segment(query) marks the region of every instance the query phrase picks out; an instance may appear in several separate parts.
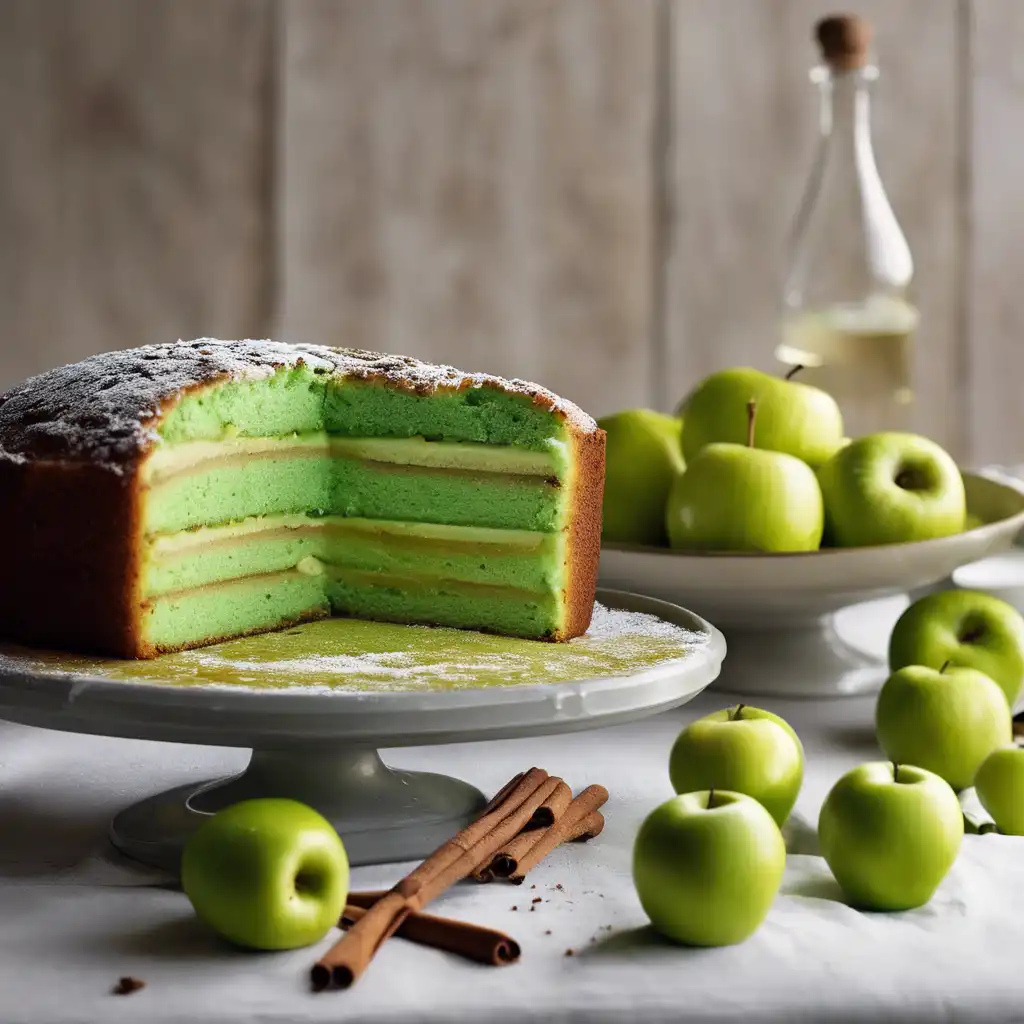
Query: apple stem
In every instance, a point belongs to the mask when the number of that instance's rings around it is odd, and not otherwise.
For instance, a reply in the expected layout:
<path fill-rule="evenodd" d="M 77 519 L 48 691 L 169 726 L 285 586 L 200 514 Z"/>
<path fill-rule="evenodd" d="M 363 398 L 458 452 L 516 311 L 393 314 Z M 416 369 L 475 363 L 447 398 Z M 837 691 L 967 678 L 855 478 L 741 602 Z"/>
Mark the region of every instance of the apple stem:
<path fill-rule="evenodd" d="M 893 778 L 894 782 L 899 782 L 898 776 L 899 766 L 897 762 L 893 762 Z"/>
<path fill-rule="evenodd" d="M 757 404 L 755 400 L 751 399 L 747 404 L 747 412 L 748 416 L 747 429 L 747 446 L 751 448 L 755 447 L 755 436 L 756 412 Z"/>
<path fill-rule="evenodd" d="M 707 809 L 712 809 L 714 806 L 715 791 L 713 787 L 708 790 Z"/>
<path fill-rule="evenodd" d="M 804 367 L 801 363 L 792 367 L 785 375 L 784 379 L 788 381 L 790 380 L 804 369 Z"/>
<path fill-rule="evenodd" d="M 947 659 L 942 665 L 938 672 L 941 674 L 943 674 L 951 664 L 951 659 Z"/>
<path fill-rule="evenodd" d="M 737 705 L 732 714 L 732 720 L 737 720 L 741 719 L 742 715 L 745 705 L 741 703 Z"/>

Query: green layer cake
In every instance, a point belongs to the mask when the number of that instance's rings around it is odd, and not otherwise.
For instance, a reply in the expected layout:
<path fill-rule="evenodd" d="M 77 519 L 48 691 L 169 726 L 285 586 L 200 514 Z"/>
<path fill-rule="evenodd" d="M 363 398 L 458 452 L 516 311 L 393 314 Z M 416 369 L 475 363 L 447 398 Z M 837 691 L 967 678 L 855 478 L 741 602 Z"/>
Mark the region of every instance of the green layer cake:
<path fill-rule="evenodd" d="M 377 353 L 270 342 L 199 340 L 104 354 L 39 375 L 0 397 L 0 521 L 8 551 L 0 566 L 0 634 L 16 642 L 142 658 L 337 614 L 392 621 L 445 625 L 546 640 L 565 640 L 585 632 L 590 622 L 599 553 L 605 434 L 576 406 L 535 385 Z"/>

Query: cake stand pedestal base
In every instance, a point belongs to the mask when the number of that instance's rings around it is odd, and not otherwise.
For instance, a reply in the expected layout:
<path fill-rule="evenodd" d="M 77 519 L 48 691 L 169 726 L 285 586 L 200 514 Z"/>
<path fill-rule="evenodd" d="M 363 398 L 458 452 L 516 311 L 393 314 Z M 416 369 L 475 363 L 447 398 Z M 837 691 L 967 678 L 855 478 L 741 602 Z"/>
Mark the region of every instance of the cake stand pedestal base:
<path fill-rule="evenodd" d="M 482 793 L 463 781 L 439 774 L 390 769 L 373 748 L 311 748 L 298 750 L 254 750 L 246 771 L 232 777 L 178 787 L 135 804 L 117 815 L 110 826 L 110 839 L 121 852 L 141 862 L 176 873 L 184 844 L 194 830 L 217 811 L 241 800 L 262 797 L 291 798 L 315 808 L 331 822 L 343 838 L 352 866 L 423 859 L 474 819 L 486 802 Z"/>
<path fill-rule="evenodd" d="M 770 627 L 727 627 L 728 657 L 716 689 L 742 696 L 802 697 L 807 698 L 846 697 L 876 693 L 889 675 L 885 660 L 849 644 L 836 629 L 835 616 L 831 614 L 811 622 Z"/>

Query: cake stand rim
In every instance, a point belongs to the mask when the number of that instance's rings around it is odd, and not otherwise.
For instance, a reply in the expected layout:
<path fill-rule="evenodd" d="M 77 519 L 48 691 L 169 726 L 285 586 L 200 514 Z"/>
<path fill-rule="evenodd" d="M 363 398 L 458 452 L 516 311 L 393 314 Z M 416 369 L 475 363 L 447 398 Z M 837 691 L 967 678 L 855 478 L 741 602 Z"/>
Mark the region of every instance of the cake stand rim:
<path fill-rule="evenodd" d="M 352 728 L 301 730 L 297 721 L 293 732 L 285 722 L 280 731 L 281 739 L 296 738 L 300 731 L 313 739 L 349 738 L 368 746 L 388 746 L 389 731 L 374 729 L 371 723 L 379 716 L 425 717 L 456 713 L 467 718 L 492 710 L 516 711 L 541 726 L 540 716 L 560 718 L 566 732 L 614 724 L 624 716 L 637 717 L 688 701 L 718 677 L 727 648 L 722 632 L 695 612 L 662 599 L 601 588 L 597 598 L 611 607 L 656 614 L 708 638 L 684 655 L 632 674 L 447 691 L 372 693 L 287 688 L 267 690 L 238 686 L 185 686 L 117 680 L 71 672 L 34 672 L 10 655 L 0 653 L 0 719 L 68 731 L 125 736 L 124 726 L 133 725 L 139 738 L 145 738 L 147 712 L 155 718 L 161 712 L 194 713 L 209 724 L 195 723 L 196 739 L 179 741 L 209 743 L 214 721 L 221 718 L 230 730 L 229 716 L 299 718 L 312 715 L 328 720 L 346 719 Z M 425 720 L 421 743 L 450 742 L 431 738 L 435 735 L 479 733 L 486 740 L 488 728 L 467 724 L 427 729 Z M 154 732 L 186 734 L 191 731 L 187 723 L 148 721 Z M 628 707 L 613 704 L 616 696 L 642 693 L 646 699 Z M 125 718 L 108 723 L 111 731 L 81 726 L 101 726 L 104 711 Z M 254 731 L 240 722 L 238 733 Z M 243 746 L 263 744 L 232 742 L 225 745 Z M 587 710 L 587 700 L 599 702 Z"/>

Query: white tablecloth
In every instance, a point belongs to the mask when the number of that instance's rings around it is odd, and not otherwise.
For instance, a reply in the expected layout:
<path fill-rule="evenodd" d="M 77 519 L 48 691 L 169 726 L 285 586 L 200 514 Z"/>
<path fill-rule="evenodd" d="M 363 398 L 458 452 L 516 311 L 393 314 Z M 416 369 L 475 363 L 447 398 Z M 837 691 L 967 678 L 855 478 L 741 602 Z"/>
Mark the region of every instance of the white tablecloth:
<path fill-rule="evenodd" d="M 632 838 L 645 813 L 672 794 L 666 769 L 669 746 L 686 721 L 733 701 L 717 685 L 687 707 L 629 726 L 572 736 L 387 752 L 385 758 L 398 766 L 446 771 L 492 791 L 516 771 L 537 763 L 577 786 L 600 781 L 611 789 L 605 833 L 591 844 L 554 852 L 521 886 L 458 886 L 435 905 L 440 912 L 508 930 L 524 947 L 521 962 L 508 968 L 485 968 L 397 939 L 389 941 L 355 989 L 314 995 L 307 989 L 307 970 L 318 950 L 258 955 L 233 950 L 202 930 L 183 895 L 154 874 L 121 861 L 104 846 L 108 819 L 125 804 L 175 784 L 239 769 L 246 752 L 68 735 L 0 724 L 0 1024 L 275 1022 L 338 1021 L 518 1024 L 535 1021 L 1024 1020 L 1024 978 L 1020 969 L 1024 921 L 1024 840 L 992 835 L 966 837 L 959 861 L 928 907 L 899 915 L 868 915 L 848 909 L 801 821 L 814 823 L 824 794 L 845 768 L 879 756 L 872 733 L 873 699 L 814 702 L 760 701 L 789 719 L 804 739 L 808 760 L 784 887 L 763 927 L 745 945 L 719 950 L 688 950 L 664 944 L 648 928 L 629 879 Z M 354 888 L 384 887 L 405 873 L 400 865 L 354 871 Z M 142 977 L 147 988 L 126 998 L 108 994 L 121 975 Z M 875 622 L 856 620 L 861 632 L 882 637 L 894 610 L 890 604 Z"/>

